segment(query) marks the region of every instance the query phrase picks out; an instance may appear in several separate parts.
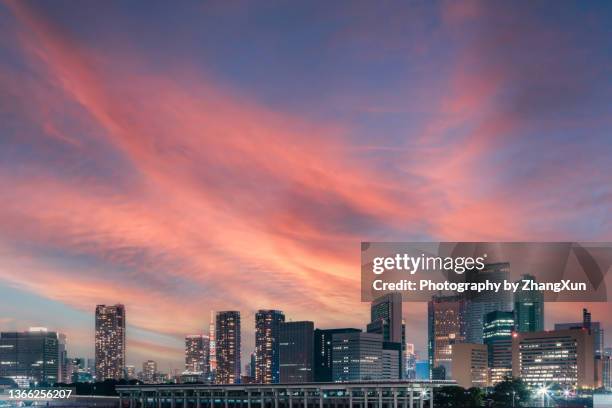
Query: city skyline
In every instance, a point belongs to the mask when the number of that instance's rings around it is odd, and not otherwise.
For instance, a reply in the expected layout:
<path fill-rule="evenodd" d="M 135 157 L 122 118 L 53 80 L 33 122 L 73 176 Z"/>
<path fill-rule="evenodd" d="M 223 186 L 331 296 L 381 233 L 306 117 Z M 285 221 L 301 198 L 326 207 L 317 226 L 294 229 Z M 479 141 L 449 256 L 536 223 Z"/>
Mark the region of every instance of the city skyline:
<path fill-rule="evenodd" d="M 255 348 L 254 317 L 258 309 L 281 309 L 289 321 L 315 321 L 315 328 L 357 327 L 363 329 L 370 320 L 370 304 L 360 302 L 359 250 L 361 241 L 561 241 L 607 241 L 612 239 L 611 143 L 609 139 L 612 87 L 609 74 L 612 7 L 605 3 L 556 5 L 556 14 L 541 4 L 493 2 L 434 2 L 381 6 L 325 2 L 257 8 L 214 2 L 156 3 L 145 15 L 126 3 L 109 1 L 94 7 L 62 1 L 0 1 L 0 144 L 0 331 L 19 331 L 40 325 L 65 335 L 70 356 L 94 357 L 94 305 L 123 303 L 127 309 L 126 363 L 138 367 L 151 358 L 164 370 L 184 368 L 184 335 L 208 333 L 209 311 L 241 311 L 243 364 Z M 568 304 L 546 303 L 546 329 L 556 322 L 580 322 L 582 306 L 589 308 L 607 333 L 612 333 L 609 303 Z M 427 349 L 427 303 L 403 304 L 407 340 L 423 355 Z"/>

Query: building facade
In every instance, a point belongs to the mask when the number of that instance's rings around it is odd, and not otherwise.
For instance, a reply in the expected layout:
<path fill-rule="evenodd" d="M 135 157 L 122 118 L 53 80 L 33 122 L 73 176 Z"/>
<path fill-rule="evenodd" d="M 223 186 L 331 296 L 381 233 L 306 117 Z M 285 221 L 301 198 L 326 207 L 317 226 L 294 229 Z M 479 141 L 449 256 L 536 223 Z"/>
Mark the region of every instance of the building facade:
<path fill-rule="evenodd" d="M 185 371 L 191 373 L 199 373 L 206 376 L 209 372 L 210 361 L 209 363 L 210 343 L 210 338 L 206 335 L 199 334 L 197 335 L 188 335 L 185 339 Z"/>
<path fill-rule="evenodd" d="M 126 318 L 124 305 L 117 304 L 112 306 L 98 305 L 95 312 L 95 360 L 96 368 L 95 373 L 97 381 L 102 381 L 106 379 L 113 379 L 118 380 L 123 378 L 125 370 L 125 358 L 126 344 L 125 340 L 126 332 Z"/>
<path fill-rule="evenodd" d="M 532 387 L 550 386 L 552 384 L 574 388 L 588 388 L 594 386 L 594 340 L 592 334 L 588 330 L 577 329 L 573 330 L 561 330 L 518 333 L 513 334 L 512 354 L 513 358 L 512 368 L 514 377 L 519 377 Z"/>
<path fill-rule="evenodd" d="M 488 355 L 489 377 L 490 384 L 494 385 L 502 381 L 507 377 L 512 376 L 512 335 L 515 325 L 513 312 L 494 311 L 487 314 L 485 318 L 485 322 L 483 334 L 483 339 L 484 343 L 487 347 Z"/>
<path fill-rule="evenodd" d="M 478 344 L 483 344 L 483 335 L 484 319 L 487 313 L 494 311 L 513 311 L 513 299 L 511 291 L 502 291 L 498 292 L 490 291 L 485 291 L 470 297 L 466 300 L 465 319 L 466 342 Z M 470 270 L 466 272 L 466 281 L 471 282 L 484 282 L 488 281 L 498 283 L 502 283 L 509 278 L 510 272 L 510 267 L 509 263 L 495 263 L 493 264 L 486 264 L 483 270 Z"/>
<path fill-rule="evenodd" d="M 531 332 L 544 330 L 544 297 L 542 291 L 524 291 L 520 290 L 521 286 L 519 286 L 519 290 L 514 294 L 514 308 L 516 331 L 521 332 Z M 524 275 L 521 280 L 535 281 L 535 277 L 531 275 Z"/>
<path fill-rule="evenodd" d="M 452 350 L 454 345 L 460 343 L 465 342 L 465 297 L 458 295 L 451 296 L 434 296 L 428 304 L 428 359 L 431 379 L 443 380 L 450 375 L 450 371 L 452 359 Z"/>
<path fill-rule="evenodd" d="M 334 382 L 361 381 L 369 381 L 382 379 L 382 362 L 383 340 L 381 334 L 357 332 L 355 333 L 334 333 L 332 338 L 333 350 L 332 375 Z"/>
<path fill-rule="evenodd" d="M 319 382 L 333 382 L 333 376 L 332 369 L 333 363 L 333 335 L 343 333 L 357 333 L 362 331 L 360 329 L 352 328 L 339 328 L 337 329 L 316 329 L 314 332 L 314 381 Z"/>
<path fill-rule="evenodd" d="M 601 356 L 605 354 L 605 349 L 604 351 L 605 343 L 604 330 L 600 322 L 591 322 L 591 313 L 587 309 L 583 309 L 583 321 L 574 323 L 558 323 L 554 325 L 555 330 L 559 330 L 578 329 L 583 328 L 590 331 L 594 338 L 594 350 L 595 356 Z"/>
<path fill-rule="evenodd" d="M 483 388 L 487 386 L 489 382 L 488 377 L 488 355 L 487 346 L 483 344 L 463 343 L 454 345 L 452 352 L 452 379 L 456 381 L 458 385 L 466 389 L 473 387 Z"/>
<path fill-rule="evenodd" d="M 255 372 L 255 382 L 267 384 L 279 382 L 280 375 L 279 350 L 279 332 L 280 324 L 285 321 L 285 317 L 282 311 L 276 310 L 259 310 L 255 316 L 255 357 L 256 361 Z"/>
<path fill-rule="evenodd" d="M 241 366 L 241 361 L 240 357 L 241 349 L 241 336 L 240 311 L 221 311 L 216 314 L 216 324 L 215 328 L 216 340 L 216 353 L 217 367 L 215 381 L 218 384 L 234 384 L 240 382 Z"/>
<path fill-rule="evenodd" d="M 0 377 L 7 377 L 12 379 L 22 386 L 45 383 L 51 385 L 59 380 L 61 368 L 59 361 L 60 356 L 58 332 L 50 332 L 43 328 L 33 328 L 26 332 L 0 332 Z"/>
<path fill-rule="evenodd" d="M 280 380 L 281 383 L 302 383 L 313 382 L 314 354 L 314 323 L 310 321 L 300 321 L 298 322 L 285 322 L 280 324 L 279 333 Z"/>

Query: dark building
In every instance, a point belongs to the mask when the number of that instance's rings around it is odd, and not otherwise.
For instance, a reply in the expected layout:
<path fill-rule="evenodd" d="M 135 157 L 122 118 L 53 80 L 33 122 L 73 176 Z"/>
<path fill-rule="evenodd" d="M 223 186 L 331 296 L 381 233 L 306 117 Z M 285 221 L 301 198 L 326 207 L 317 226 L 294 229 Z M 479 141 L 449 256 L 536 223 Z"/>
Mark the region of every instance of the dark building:
<path fill-rule="evenodd" d="M 125 338 L 126 318 L 124 305 L 118 304 L 113 306 L 99 305 L 96 306 L 95 317 L 95 351 L 96 371 L 95 369 L 96 380 L 101 381 L 108 379 L 120 380 L 124 377 L 125 369 L 125 353 L 126 345 Z"/>
<path fill-rule="evenodd" d="M 485 291 L 467 299 L 465 312 L 466 336 L 465 342 L 470 343 L 479 344 L 483 344 L 483 333 L 484 319 L 487 313 L 494 311 L 513 311 L 513 305 L 512 293 L 508 291 Z M 510 266 L 508 262 L 500 263 L 486 264 L 483 270 L 472 269 L 466 272 L 466 281 L 479 283 L 488 281 L 498 283 L 502 283 L 509 278 L 510 272 Z"/>
<path fill-rule="evenodd" d="M 255 382 L 267 384 L 279 382 L 280 373 L 279 366 L 279 329 L 280 325 L 285 319 L 283 312 L 278 310 L 259 310 L 255 316 L 255 357 L 256 361 L 255 372 Z"/>
<path fill-rule="evenodd" d="M 216 313 L 215 337 L 216 335 L 216 353 L 217 367 L 215 381 L 218 384 L 232 384 L 239 383 L 241 376 L 241 361 L 240 357 L 241 349 L 241 336 L 240 311 L 222 311 Z"/>
<path fill-rule="evenodd" d="M 58 381 L 61 367 L 59 361 L 60 356 L 59 347 L 59 335 L 55 332 L 50 332 L 42 328 L 33 328 L 26 332 L 0 332 L 0 377 L 11 377 L 22 386 L 33 384 L 46 383 L 50 385 Z"/>
<path fill-rule="evenodd" d="M 452 350 L 454 344 L 465 342 L 465 308 L 466 302 L 464 297 L 460 295 L 453 295 L 449 296 L 434 296 L 428 304 L 428 359 L 431 379 L 444 379 L 451 374 Z"/>
<path fill-rule="evenodd" d="M 333 360 L 333 349 L 332 336 L 337 333 L 352 333 L 361 332 L 361 329 L 351 328 L 340 328 L 336 329 L 316 329 L 314 332 L 314 382 L 332 382 L 333 380 L 332 372 Z"/>
<path fill-rule="evenodd" d="M 314 351 L 314 323 L 310 321 L 302 321 L 298 322 L 285 322 L 280 324 L 279 334 L 280 374 L 280 383 L 304 383 L 313 381 Z"/>
<path fill-rule="evenodd" d="M 525 291 L 521 290 L 521 285 L 518 290 L 514 295 L 514 316 L 516 331 L 521 332 L 531 332 L 544 330 L 544 298 L 542 292 L 535 290 Z M 531 275 L 524 275 L 521 280 L 535 281 L 535 277 Z"/>
<path fill-rule="evenodd" d="M 484 344 L 487 345 L 488 355 L 488 365 L 490 372 L 489 380 L 492 386 L 502 381 L 507 376 L 512 376 L 512 335 L 514 328 L 514 312 L 495 311 L 487 314 L 485 318 L 485 323 L 483 335 Z"/>

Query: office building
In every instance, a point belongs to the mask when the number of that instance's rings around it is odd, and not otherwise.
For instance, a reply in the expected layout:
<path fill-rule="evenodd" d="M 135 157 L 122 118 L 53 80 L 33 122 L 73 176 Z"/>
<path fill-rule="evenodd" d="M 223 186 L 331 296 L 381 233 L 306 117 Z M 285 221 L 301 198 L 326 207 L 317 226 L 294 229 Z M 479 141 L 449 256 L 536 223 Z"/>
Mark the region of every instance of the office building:
<path fill-rule="evenodd" d="M 382 353 L 382 366 L 380 380 L 399 380 L 402 376 L 402 364 L 400 364 L 404 348 L 401 343 L 389 342 L 383 342 Z"/>
<path fill-rule="evenodd" d="M 512 377 L 512 335 L 515 325 L 513 312 L 494 311 L 486 314 L 483 335 L 484 344 L 487 346 L 488 356 L 489 376 L 490 384 L 494 385 L 502 381 L 507 377 Z"/>
<path fill-rule="evenodd" d="M 554 327 L 556 331 L 557 330 L 561 330 L 576 329 L 584 328 L 592 332 L 594 340 L 594 350 L 595 356 L 600 356 L 604 355 L 604 349 L 605 343 L 604 330 L 600 322 L 592 322 L 591 313 L 587 309 L 583 309 L 583 321 L 574 323 L 556 323 Z"/>
<path fill-rule="evenodd" d="M 485 291 L 469 297 L 466 302 L 465 317 L 466 342 L 481 344 L 483 343 L 483 334 L 484 318 L 487 313 L 494 311 L 513 311 L 513 299 L 512 292 L 508 291 Z M 496 263 L 492 264 L 486 264 L 483 270 L 472 269 L 466 272 L 466 281 L 481 283 L 488 281 L 498 283 L 502 283 L 509 278 L 510 271 L 510 267 L 509 263 Z"/>
<path fill-rule="evenodd" d="M 118 380 L 123 378 L 125 367 L 125 350 L 126 345 L 125 338 L 126 319 L 125 312 L 125 307 L 120 304 L 111 306 L 101 305 L 96 305 L 95 318 L 95 370 L 96 380 L 101 381 L 108 379 L 113 379 Z"/>
<path fill-rule="evenodd" d="M 523 291 L 520 284 L 519 289 L 514 295 L 514 308 L 516 331 L 521 332 L 531 332 L 544 330 L 544 297 L 542 292 L 537 290 Z M 524 280 L 536 281 L 534 276 L 524 274 L 520 282 Z"/>
<path fill-rule="evenodd" d="M 458 385 L 464 388 L 478 387 L 483 388 L 488 385 L 488 355 L 487 346 L 483 344 L 463 343 L 454 345 L 452 352 L 452 379 L 456 381 Z"/>
<path fill-rule="evenodd" d="M 217 367 L 215 381 L 218 384 L 230 384 L 239 383 L 241 376 L 241 362 L 240 358 L 241 348 L 241 335 L 240 312 L 236 311 L 223 311 L 216 314 L 216 325 L 215 329 L 216 339 L 216 353 Z"/>
<path fill-rule="evenodd" d="M 280 383 L 304 383 L 313 382 L 314 356 L 314 323 L 310 321 L 300 321 L 298 322 L 285 322 L 280 324 L 279 331 Z"/>
<path fill-rule="evenodd" d="M 209 369 L 209 363 L 210 341 L 209 337 L 206 335 L 197 334 L 199 335 L 188 335 L 185 339 L 185 371 L 189 373 L 199 373 L 204 376 L 208 375 Z"/>
<path fill-rule="evenodd" d="M 371 304 L 371 320 L 366 329 L 367 333 L 374 333 L 382 335 L 384 342 L 393 342 L 401 345 L 401 351 L 398 357 L 397 363 L 400 368 L 400 379 L 403 375 L 403 369 L 404 365 L 403 356 L 405 340 L 405 323 L 402 317 L 402 298 L 401 293 L 393 292 L 374 299 Z"/>
<path fill-rule="evenodd" d="M 7 377 L 12 379 L 22 386 L 27 387 L 31 385 L 43 384 L 52 385 L 57 382 L 60 374 L 60 363 L 59 338 L 58 333 L 49 331 L 44 328 L 32 328 L 26 332 L 0 332 L 0 377 Z"/>
<path fill-rule="evenodd" d="M 428 302 L 428 359 L 431 379 L 444 379 L 449 378 L 452 358 L 452 349 L 454 344 L 465 342 L 465 297 L 458 295 L 451 296 L 433 296 L 431 301 Z"/>
<path fill-rule="evenodd" d="M 352 328 L 340 328 L 336 329 L 316 329 L 314 333 L 314 382 L 333 382 L 333 376 L 332 369 L 333 361 L 333 348 L 332 339 L 334 334 L 347 333 L 357 333 L 362 331 L 360 329 Z"/>
<path fill-rule="evenodd" d="M 519 333 L 514 332 L 512 349 L 513 361 L 512 365 L 514 377 L 519 377 L 532 387 L 550 386 L 551 384 L 574 388 L 594 387 L 594 340 L 592 334 L 588 330 L 578 329 L 570 330 L 561 330 Z"/>
<path fill-rule="evenodd" d="M 259 310 L 255 316 L 255 356 L 256 360 L 255 373 L 255 382 L 267 384 L 279 382 L 280 375 L 279 362 L 279 326 L 285 319 L 283 312 L 278 310 Z"/>
<path fill-rule="evenodd" d="M 154 384 L 159 382 L 158 375 L 158 370 L 156 362 L 152 360 L 148 360 L 143 362 L 142 369 L 142 381 L 147 384 Z"/>
<path fill-rule="evenodd" d="M 333 353 L 332 372 L 333 382 L 368 381 L 381 379 L 382 375 L 382 360 L 383 340 L 381 334 L 371 333 L 354 332 L 352 333 L 335 333 L 332 337 Z"/>

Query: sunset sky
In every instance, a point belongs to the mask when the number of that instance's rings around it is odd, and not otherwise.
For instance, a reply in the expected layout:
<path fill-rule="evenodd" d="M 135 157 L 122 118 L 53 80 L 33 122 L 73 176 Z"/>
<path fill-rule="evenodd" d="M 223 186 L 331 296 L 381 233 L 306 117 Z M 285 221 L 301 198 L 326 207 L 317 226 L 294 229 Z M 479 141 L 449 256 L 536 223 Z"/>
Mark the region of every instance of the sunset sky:
<path fill-rule="evenodd" d="M 369 317 L 368 304 L 360 302 L 359 243 L 363 241 L 466 240 L 612 241 L 612 2 L 359 2 L 355 1 L 251 2 L 154 2 L 0 1 L 0 330 L 20 330 L 39 325 L 66 332 L 71 356 L 92 356 L 95 304 L 125 303 L 128 326 L 128 363 L 139 365 L 149 357 L 160 362 L 163 369 L 183 367 L 183 336 L 207 329 L 210 310 L 241 310 L 244 355 L 253 350 L 254 310 L 277 307 L 293 320 L 314 320 L 317 327 L 364 326 Z M 426 304 L 408 303 L 404 306 L 409 338 L 424 352 L 426 336 Z M 581 304 L 551 304 L 547 306 L 547 327 L 561 320 L 580 320 Z M 603 321 L 611 344 L 612 322 L 609 303 L 593 304 L 593 319 Z"/>

